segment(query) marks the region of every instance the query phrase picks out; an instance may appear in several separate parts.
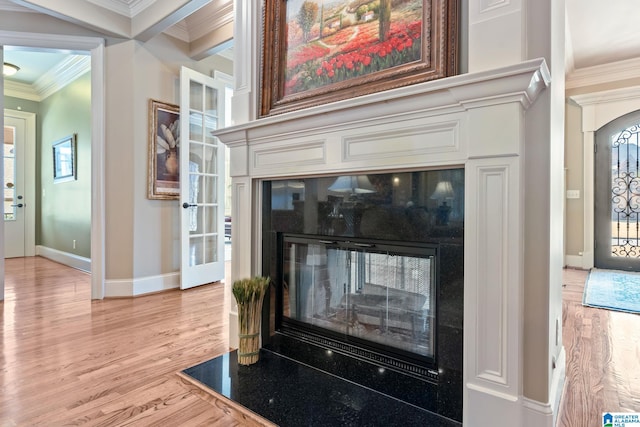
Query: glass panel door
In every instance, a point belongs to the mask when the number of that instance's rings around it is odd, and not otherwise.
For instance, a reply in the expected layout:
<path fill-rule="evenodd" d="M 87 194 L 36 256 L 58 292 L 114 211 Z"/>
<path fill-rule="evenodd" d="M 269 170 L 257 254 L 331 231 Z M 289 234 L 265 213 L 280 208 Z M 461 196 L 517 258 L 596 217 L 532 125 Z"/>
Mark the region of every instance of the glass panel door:
<path fill-rule="evenodd" d="M 186 136 L 180 147 L 181 175 L 182 235 L 181 289 L 222 280 L 224 276 L 224 188 L 225 181 L 224 164 L 224 146 L 212 134 L 224 121 L 224 85 L 209 77 L 183 67 L 181 71 L 181 88 L 182 92 L 181 109 L 181 134 Z"/>

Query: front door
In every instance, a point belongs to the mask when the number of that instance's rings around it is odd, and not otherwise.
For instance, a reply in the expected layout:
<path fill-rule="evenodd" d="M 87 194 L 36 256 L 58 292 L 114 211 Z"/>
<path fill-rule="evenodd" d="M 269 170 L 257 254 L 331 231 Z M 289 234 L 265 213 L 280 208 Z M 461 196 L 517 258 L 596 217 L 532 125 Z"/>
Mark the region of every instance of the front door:
<path fill-rule="evenodd" d="M 4 170 L 3 190 L 4 198 L 4 221 L 5 237 L 4 241 L 6 258 L 30 256 L 35 255 L 34 228 L 35 212 L 33 176 L 27 170 L 33 171 L 35 159 L 34 153 L 35 145 L 34 137 L 35 115 L 11 110 L 5 110 L 3 154 Z"/>
<path fill-rule="evenodd" d="M 224 280 L 225 267 L 224 234 L 225 154 L 224 145 L 211 133 L 224 125 L 225 88 L 223 83 L 193 70 L 182 67 L 181 72 L 180 133 L 180 164 L 181 244 L 181 289 Z"/>
<path fill-rule="evenodd" d="M 595 253 L 594 266 L 599 268 L 640 271 L 640 111 L 623 116 L 609 123 L 596 132 L 595 175 Z"/>

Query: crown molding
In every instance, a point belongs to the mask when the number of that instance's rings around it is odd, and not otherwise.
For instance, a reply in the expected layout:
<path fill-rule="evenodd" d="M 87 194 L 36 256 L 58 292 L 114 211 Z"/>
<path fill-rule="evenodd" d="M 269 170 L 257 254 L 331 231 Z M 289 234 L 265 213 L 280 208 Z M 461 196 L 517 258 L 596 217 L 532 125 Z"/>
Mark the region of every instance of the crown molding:
<path fill-rule="evenodd" d="M 630 87 L 597 92 L 588 94 L 574 95 L 568 98 L 581 107 L 606 103 L 619 102 L 629 100 L 635 100 L 640 99 L 640 86 L 633 86 L 635 87 Z"/>
<path fill-rule="evenodd" d="M 62 61 L 38 79 L 33 85 L 37 93 L 44 99 L 66 86 L 91 69 L 91 57 L 88 55 L 73 55 Z"/>
<path fill-rule="evenodd" d="M 217 7 L 210 7 L 201 9 L 199 13 L 193 15 L 188 18 L 188 23 L 190 42 L 198 39 L 233 21 L 233 2 L 228 2 Z"/>
<path fill-rule="evenodd" d="M 565 81 L 565 89 L 572 89 L 587 86 L 609 83 L 615 81 L 630 79 L 638 77 L 638 70 L 640 67 L 640 57 L 627 60 L 620 61 L 589 67 L 572 70 L 567 73 Z"/>
<path fill-rule="evenodd" d="M 157 0 L 87 0 L 95 5 L 126 17 L 131 18 L 154 4 Z"/>
<path fill-rule="evenodd" d="M 8 96 L 33 101 L 39 102 L 42 98 L 40 96 L 31 85 L 16 82 L 8 80 L 4 80 L 4 96 Z"/>
<path fill-rule="evenodd" d="M 163 32 L 168 35 L 178 39 L 186 43 L 190 43 L 190 38 L 188 28 L 186 22 L 183 20 L 172 26 Z"/>
<path fill-rule="evenodd" d="M 5 96 L 10 96 L 40 102 L 71 83 L 91 69 L 91 57 L 88 55 L 70 55 L 68 58 L 62 61 L 42 76 L 35 82 L 31 85 L 5 80 Z"/>
<path fill-rule="evenodd" d="M 193 14 L 171 27 L 164 31 L 164 33 L 185 42 L 190 43 L 203 37 L 232 22 L 234 18 L 232 1 L 225 0 L 223 4 L 211 3 L 198 10 L 198 13 Z"/>

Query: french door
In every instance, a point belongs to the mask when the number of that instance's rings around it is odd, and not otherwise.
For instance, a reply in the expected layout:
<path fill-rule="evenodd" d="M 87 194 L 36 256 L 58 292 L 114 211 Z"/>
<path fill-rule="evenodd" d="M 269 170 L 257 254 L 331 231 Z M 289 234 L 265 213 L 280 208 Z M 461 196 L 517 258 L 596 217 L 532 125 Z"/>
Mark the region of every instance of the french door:
<path fill-rule="evenodd" d="M 211 133 L 224 125 L 225 87 L 222 82 L 182 66 L 181 73 L 181 90 L 180 114 L 181 120 L 180 153 L 181 255 L 181 288 L 185 289 L 204 284 L 223 280 L 225 271 L 224 228 L 225 159 L 224 145 Z"/>
<path fill-rule="evenodd" d="M 640 271 L 640 111 L 623 116 L 609 123 L 596 132 L 595 175 L 595 253 L 594 265 L 599 268 Z"/>

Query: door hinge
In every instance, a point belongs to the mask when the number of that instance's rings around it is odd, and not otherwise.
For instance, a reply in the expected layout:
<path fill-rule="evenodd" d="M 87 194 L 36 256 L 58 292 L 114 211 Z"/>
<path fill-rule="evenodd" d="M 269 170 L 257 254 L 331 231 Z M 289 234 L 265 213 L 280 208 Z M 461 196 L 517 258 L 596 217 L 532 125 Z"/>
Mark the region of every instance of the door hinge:
<path fill-rule="evenodd" d="M 597 144 L 594 144 L 594 153 L 597 153 Z"/>

